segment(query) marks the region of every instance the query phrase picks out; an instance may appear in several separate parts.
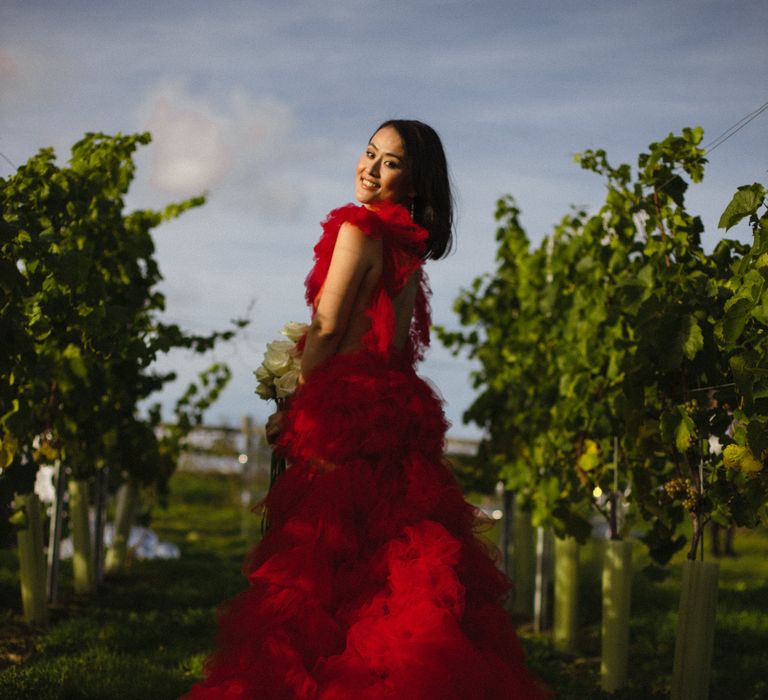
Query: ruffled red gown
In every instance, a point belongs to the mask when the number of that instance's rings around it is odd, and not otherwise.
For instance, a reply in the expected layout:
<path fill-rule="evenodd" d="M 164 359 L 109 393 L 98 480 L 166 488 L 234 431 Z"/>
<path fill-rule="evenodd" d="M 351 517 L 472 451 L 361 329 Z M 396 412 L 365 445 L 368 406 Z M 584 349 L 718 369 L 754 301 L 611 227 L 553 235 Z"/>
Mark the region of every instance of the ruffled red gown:
<path fill-rule="evenodd" d="M 512 584 L 496 566 L 494 553 L 474 535 L 479 514 L 465 499 L 443 456 L 446 422 L 439 397 L 413 370 L 429 341 L 428 287 L 423 273 L 407 348 L 402 353 L 392 350 L 394 319 L 392 300 L 421 265 L 427 231 L 413 224 L 405 208 L 386 203 L 374 211 L 351 204 L 330 212 L 315 250 L 316 264 L 307 279 L 307 300 L 312 305 L 325 280 L 340 224 L 350 222 L 383 242 L 384 270 L 368 311 L 372 325 L 363 340 L 365 349 L 334 356 L 316 368 L 289 407 L 280 444 L 291 465 L 276 481 L 266 500 L 271 527 L 243 565 L 250 587 L 218 609 L 217 650 L 205 662 L 205 679 L 193 687 L 187 699 L 343 700 L 530 700 L 545 697 L 525 666 L 524 654 L 503 604 Z"/>

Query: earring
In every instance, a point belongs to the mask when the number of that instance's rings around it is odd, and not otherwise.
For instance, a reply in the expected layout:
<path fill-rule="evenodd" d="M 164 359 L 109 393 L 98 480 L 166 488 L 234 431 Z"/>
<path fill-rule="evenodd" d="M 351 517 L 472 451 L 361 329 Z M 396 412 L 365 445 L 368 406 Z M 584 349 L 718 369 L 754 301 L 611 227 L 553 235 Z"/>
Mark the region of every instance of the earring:
<path fill-rule="evenodd" d="M 410 214 L 412 221 L 414 218 L 414 200 L 412 200 L 410 206 Z"/>

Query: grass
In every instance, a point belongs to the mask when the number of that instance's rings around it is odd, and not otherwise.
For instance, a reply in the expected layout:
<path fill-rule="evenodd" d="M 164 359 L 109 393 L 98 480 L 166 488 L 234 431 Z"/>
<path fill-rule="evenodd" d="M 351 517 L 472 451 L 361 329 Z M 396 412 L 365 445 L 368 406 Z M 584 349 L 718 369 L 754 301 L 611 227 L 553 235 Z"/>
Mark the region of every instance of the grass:
<path fill-rule="evenodd" d="M 240 536 L 239 485 L 234 478 L 223 476 L 198 476 L 182 473 L 174 478 L 172 502 L 168 511 L 155 510 L 152 526 L 160 538 L 177 543 L 183 551 L 179 560 L 134 561 L 124 576 L 108 579 L 97 595 L 87 601 L 70 594 L 71 566 L 63 567 L 61 604 L 53 609 L 51 629 L 34 634 L 35 653 L 23 663 L 11 665 L 0 672 L 0 698 L 50 698 L 111 698 L 151 700 L 176 697 L 186 691 L 201 669 L 202 660 L 214 634 L 213 607 L 242 588 L 244 580 L 239 571 L 248 545 Z M 15 563 L 5 550 L 0 566 L 4 585 Z M 17 622 L 3 627 L 11 638 L 22 636 Z"/>
<path fill-rule="evenodd" d="M 240 533 L 239 483 L 237 477 L 181 472 L 174 476 L 169 510 L 154 509 L 152 526 L 160 538 L 177 543 L 183 552 L 180 560 L 134 561 L 124 576 L 107 580 L 97 595 L 87 601 L 71 594 L 71 568 L 63 566 L 61 604 L 52 609 L 52 623 L 47 630 L 34 630 L 20 622 L 15 552 L 0 549 L 0 596 L 11 601 L 12 610 L 0 619 L 0 698 L 161 700 L 175 698 L 187 690 L 200 673 L 202 662 L 211 646 L 215 630 L 213 608 L 242 589 L 245 583 L 239 569 L 249 546 Z M 583 549 L 580 591 L 580 655 L 568 656 L 553 652 L 548 636 L 534 634 L 522 623 L 519 628 L 533 668 L 555 689 L 562 700 L 668 698 L 682 558 L 674 562 L 672 574 L 664 583 L 654 583 L 640 575 L 634 577 L 631 630 L 630 685 L 612 696 L 599 692 L 600 542 Z M 733 700 L 755 700 L 768 697 L 768 536 L 765 531 L 739 532 L 735 540 L 739 558 L 721 560 L 721 567 L 711 697 Z M 634 552 L 637 569 L 645 564 L 641 545 Z"/>

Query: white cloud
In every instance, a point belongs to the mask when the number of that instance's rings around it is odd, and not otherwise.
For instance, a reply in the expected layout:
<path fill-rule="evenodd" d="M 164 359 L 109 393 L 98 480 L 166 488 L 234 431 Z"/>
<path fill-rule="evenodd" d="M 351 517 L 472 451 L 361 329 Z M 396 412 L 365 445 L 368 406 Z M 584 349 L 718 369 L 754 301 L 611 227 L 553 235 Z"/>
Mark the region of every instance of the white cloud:
<path fill-rule="evenodd" d="M 272 97 L 254 98 L 241 88 L 233 89 L 223 100 L 210 96 L 193 96 L 183 83 L 164 81 L 150 90 L 139 110 L 142 123 L 152 134 L 153 138 L 150 184 L 162 192 L 178 197 L 191 196 L 206 191 L 236 207 L 252 209 L 270 219 L 293 219 L 300 208 L 305 193 L 290 172 L 293 165 L 291 154 L 295 149 L 295 120 L 291 107 Z"/>
<path fill-rule="evenodd" d="M 206 115 L 176 108 L 165 98 L 160 98 L 156 104 L 148 125 L 156 140 L 155 158 L 153 164 L 152 183 L 162 191 L 175 195 L 186 196 L 209 189 L 217 183 L 229 167 L 230 153 L 222 137 L 222 131 L 215 121 Z"/>

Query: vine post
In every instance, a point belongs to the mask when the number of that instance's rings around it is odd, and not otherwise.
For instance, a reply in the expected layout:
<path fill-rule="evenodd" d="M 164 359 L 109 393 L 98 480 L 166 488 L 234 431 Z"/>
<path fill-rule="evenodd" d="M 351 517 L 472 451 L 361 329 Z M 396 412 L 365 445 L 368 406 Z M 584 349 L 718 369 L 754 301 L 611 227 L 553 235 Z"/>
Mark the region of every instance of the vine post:
<path fill-rule="evenodd" d="M 46 561 L 43 555 L 43 547 L 42 524 L 39 499 L 36 493 L 33 491 L 26 494 L 17 494 L 16 503 L 21 515 L 17 528 L 17 544 L 19 553 L 21 590 L 24 619 L 30 623 L 43 626 L 48 624 L 48 614 L 46 590 Z"/>
<path fill-rule="evenodd" d="M 82 479 L 71 479 L 68 484 L 69 506 L 68 510 L 70 529 L 72 534 L 73 554 L 72 558 L 74 590 L 78 595 L 87 595 L 93 593 L 95 589 L 95 582 L 92 553 L 92 542 L 89 518 L 89 483 Z"/>
<path fill-rule="evenodd" d="M 515 583 L 512 605 L 513 614 L 527 620 L 532 620 L 536 570 L 536 560 L 534 542 L 535 531 L 532 525 L 530 512 L 522 507 L 517 499 L 513 499 L 512 506 L 512 561 L 511 574 Z"/>
<path fill-rule="evenodd" d="M 601 661 L 600 671 L 601 687 L 605 692 L 614 692 L 626 685 L 629 653 L 629 621 L 631 602 L 632 564 L 632 543 L 625 540 L 612 539 L 605 542 L 602 578 Z"/>
<path fill-rule="evenodd" d="M 130 531 L 140 504 L 140 488 L 136 480 L 128 477 L 117 490 L 112 543 L 107 552 L 105 564 L 105 573 L 112 574 L 125 570 L 127 564 L 128 548 L 130 536 Z"/>
<path fill-rule="evenodd" d="M 572 654 L 576 653 L 578 645 L 579 556 L 580 546 L 573 536 L 565 538 L 555 538 L 554 545 L 554 613 L 553 636 L 555 649 L 561 652 Z"/>
<path fill-rule="evenodd" d="M 706 562 L 687 559 L 683 564 L 681 594 L 676 633 L 671 696 L 671 700 L 706 700 L 709 696 L 709 686 L 714 640 L 719 565 L 715 562 Z"/>

